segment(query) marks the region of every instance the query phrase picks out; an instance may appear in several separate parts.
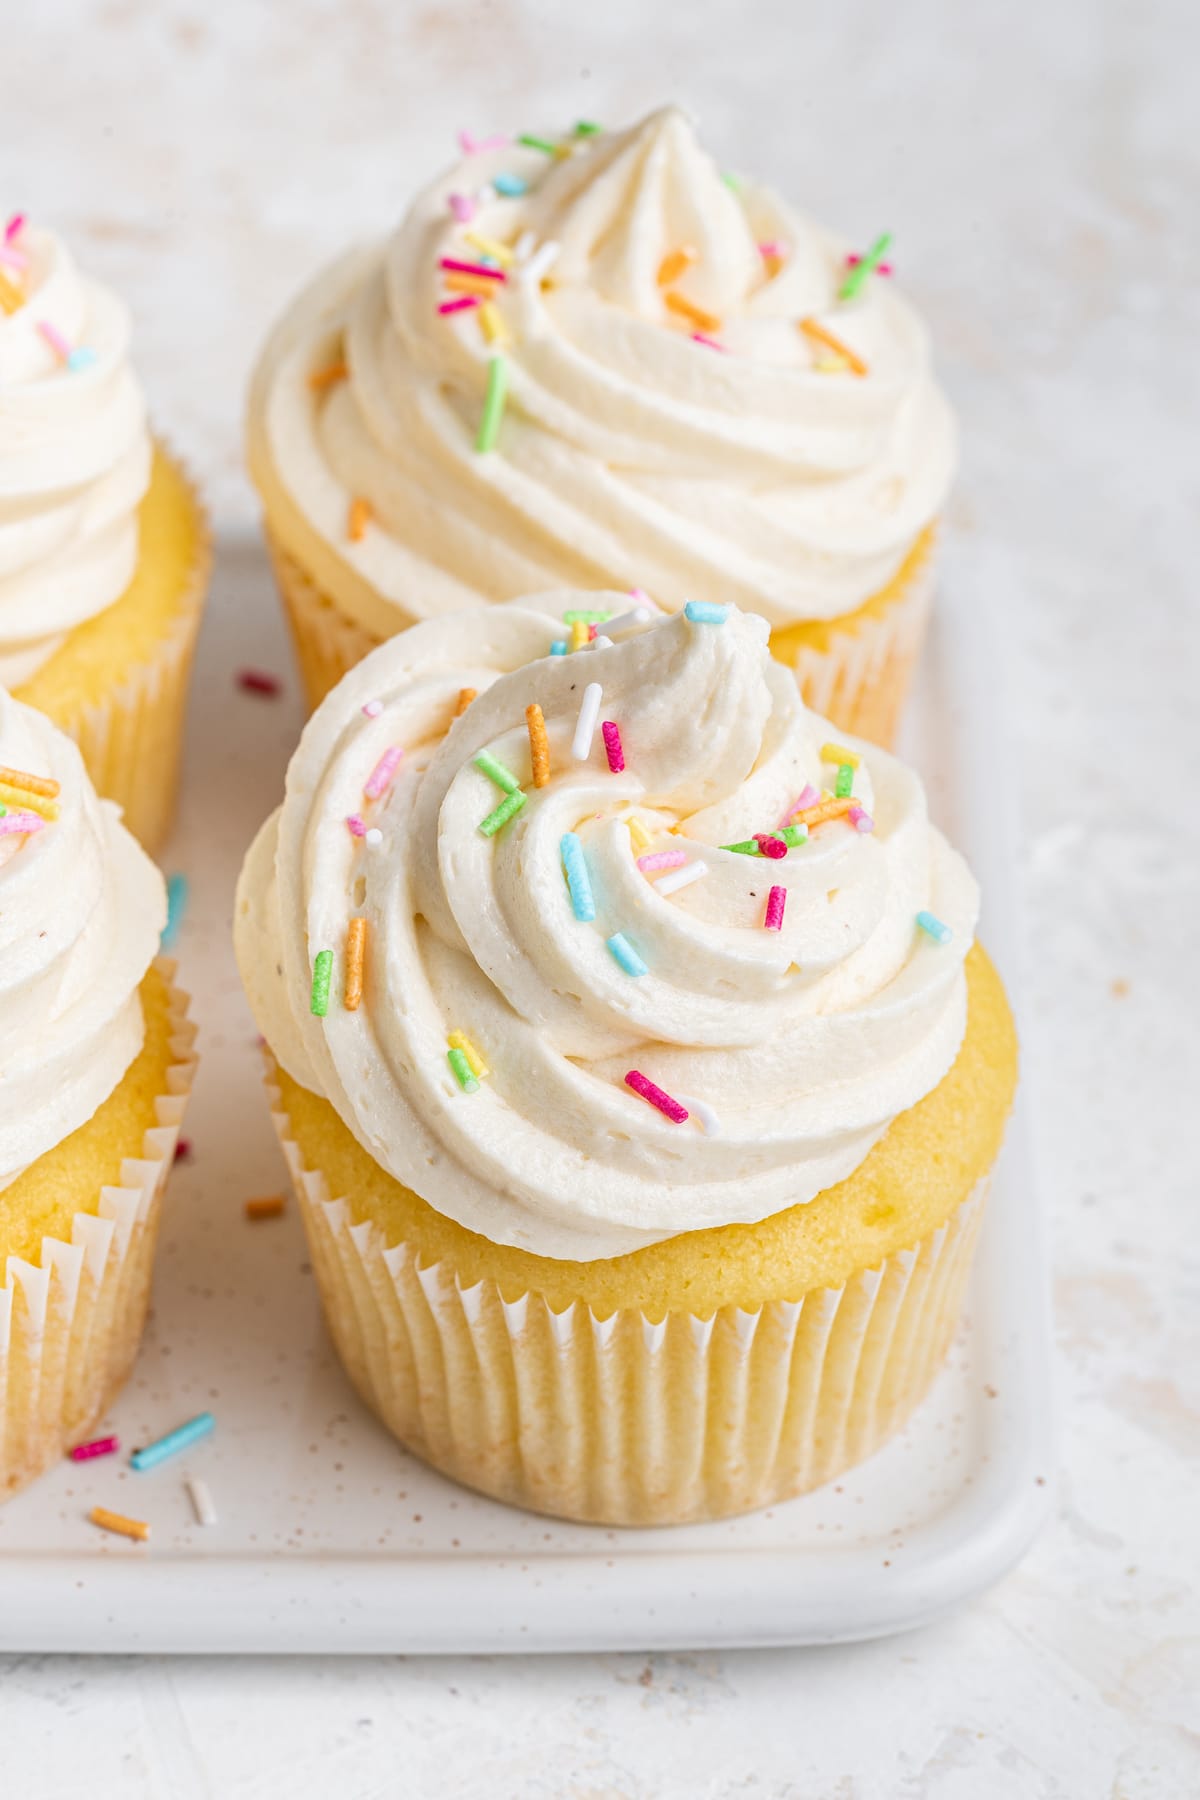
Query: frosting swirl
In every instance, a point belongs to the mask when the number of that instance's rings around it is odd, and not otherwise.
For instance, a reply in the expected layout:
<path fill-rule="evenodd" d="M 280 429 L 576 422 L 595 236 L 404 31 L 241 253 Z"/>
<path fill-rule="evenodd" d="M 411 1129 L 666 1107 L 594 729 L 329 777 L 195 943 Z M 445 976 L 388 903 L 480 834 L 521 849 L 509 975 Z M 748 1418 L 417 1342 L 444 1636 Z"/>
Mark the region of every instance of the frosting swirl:
<path fill-rule="evenodd" d="M 479 599 L 501 601 L 551 586 L 644 587 L 672 611 L 692 592 L 715 592 L 777 625 L 849 613 L 886 584 L 945 499 L 954 457 L 952 420 L 931 375 L 926 330 L 889 280 L 872 279 L 853 302 L 838 303 L 848 248 L 762 187 L 727 184 L 681 112 L 666 108 L 627 132 L 579 139 L 561 159 L 518 145 L 480 153 L 423 192 L 390 242 L 348 254 L 309 287 L 273 332 L 257 371 L 250 407 L 249 458 L 274 530 L 341 607 L 377 636 Z M 509 393 L 496 455 L 474 449 L 493 351 L 472 308 L 440 316 L 446 260 L 478 263 L 488 240 L 522 249 L 496 287 L 492 323 L 506 342 Z M 867 368 L 861 379 L 797 324 L 823 321 Z M 346 524 L 353 500 L 368 502 L 373 525 L 352 542 Z M 664 283 L 664 259 L 686 246 L 692 264 Z M 469 224 L 450 211 L 467 193 L 484 194 Z M 313 387 L 311 381 L 345 358 L 349 379 Z M 542 279 L 528 244 L 558 246 Z M 506 179 L 527 190 L 509 198 L 495 191 Z"/>
<path fill-rule="evenodd" d="M 0 782 L 10 769 L 59 786 L 49 802 L 33 797 L 52 817 L 28 833 L 11 827 L 37 820 L 7 784 L 3 796 L 7 811 L 0 821 L 0 1188 L 91 1117 L 120 1081 L 144 1042 L 139 986 L 157 950 L 166 914 L 163 878 L 121 822 L 117 807 L 96 797 L 75 744 L 41 715 L 0 691 Z"/>
<path fill-rule="evenodd" d="M 117 600 L 134 574 L 138 549 L 137 509 L 150 481 L 151 449 L 142 390 L 128 363 L 130 320 L 127 308 L 109 289 L 80 276 L 64 243 L 52 232 L 25 226 L 8 249 L 17 262 L 0 267 L 15 304 L 12 311 L 0 310 L 0 682 L 11 687 L 30 678 L 70 631 Z"/>
<path fill-rule="evenodd" d="M 860 744 L 853 799 L 875 820 L 872 832 L 833 818 L 780 858 L 721 848 L 775 827 L 806 789 L 832 780 L 825 723 L 806 712 L 788 672 L 769 658 L 764 621 L 733 610 L 716 626 L 678 615 L 570 655 L 546 655 L 563 628 L 543 607 L 628 608 L 628 599 L 602 594 L 481 609 L 407 630 L 371 654 L 314 713 L 289 769 L 285 800 L 251 847 L 240 881 L 235 928 L 239 964 L 261 1030 L 292 1077 L 327 1098 L 375 1159 L 440 1210 L 492 1239 L 560 1258 L 608 1257 L 683 1231 L 761 1217 L 812 1197 L 853 1170 L 893 1119 L 938 1084 L 955 1057 L 965 1023 L 964 957 L 976 922 L 977 889 L 964 864 L 929 825 L 920 781 L 885 752 Z M 602 720 L 617 724 L 626 768 L 612 772 L 599 726 L 582 759 L 573 752 L 586 685 L 602 687 Z M 351 916 L 367 920 L 364 1004 L 350 1011 L 340 998 L 343 949 Z M 514 817 L 489 836 L 479 825 L 506 796 L 474 760 L 483 753 L 510 770 L 527 795 Z M 563 837 L 578 835 L 592 889 L 595 919 L 578 917 L 562 870 Z M 476 1091 L 463 1092 L 447 1062 L 452 1033 L 462 1032 L 489 1069 Z M 664 894 L 639 855 L 703 861 L 705 876 Z M 542 707 L 551 759 L 548 785 L 532 786 L 525 708 Z M 634 1069 L 689 1109 L 687 1123 L 672 1123 L 625 1084 Z M 324 1018 L 309 1010 L 314 959 L 333 949 L 334 991 Z M 391 745 L 407 754 L 385 795 L 364 805 L 368 776 Z M 914 925 L 927 908 L 953 929 L 952 942 L 938 946 Z M 620 932 L 646 973 L 630 974 L 607 941 Z M 764 929 L 772 886 L 786 895 L 781 930 Z M 453 714 L 463 687 L 479 693 L 459 719 Z"/>

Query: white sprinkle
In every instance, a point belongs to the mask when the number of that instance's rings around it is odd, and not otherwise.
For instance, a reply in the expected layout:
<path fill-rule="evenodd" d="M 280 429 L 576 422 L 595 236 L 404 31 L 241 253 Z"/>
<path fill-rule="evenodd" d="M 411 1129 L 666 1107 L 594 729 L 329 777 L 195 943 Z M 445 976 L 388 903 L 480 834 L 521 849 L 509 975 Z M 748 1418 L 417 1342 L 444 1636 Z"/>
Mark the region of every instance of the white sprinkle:
<path fill-rule="evenodd" d="M 679 1103 L 695 1118 L 706 1136 L 715 1136 L 720 1134 L 721 1128 L 719 1118 L 713 1109 L 707 1103 L 693 1097 L 678 1095 Z"/>
<path fill-rule="evenodd" d="M 532 286 L 537 286 L 545 277 L 556 261 L 560 253 L 561 246 L 554 240 L 547 240 L 541 244 L 524 265 L 521 271 L 522 280 Z"/>
<path fill-rule="evenodd" d="M 365 835 L 365 842 L 370 846 L 375 847 L 381 844 L 383 840 L 383 835 L 382 830 L 376 827 L 367 828 Z"/>
<path fill-rule="evenodd" d="M 572 744 L 572 755 L 575 760 L 586 761 L 590 755 L 602 699 L 602 689 L 600 683 L 592 682 L 585 687 Z"/>
<path fill-rule="evenodd" d="M 193 1477 L 188 1479 L 187 1486 L 197 1522 L 203 1526 L 217 1525 L 218 1517 L 210 1491 L 206 1482 L 200 1478 Z"/>
<path fill-rule="evenodd" d="M 654 883 L 654 891 L 661 895 L 671 894 L 687 886 L 704 877 L 708 872 L 708 865 L 701 861 L 695 861 L 668 873 Z"/>
<path fill-rule="evenodd" d="M 491 183 L 484 183 L 476 191 L 474 197 L 480 205 L 489 205 L 498 198 L 498 192 Z"/>
<path fill-rule="evenodd" d="M 531 229 L 526 229 L 519 237 L 514 247 L 514 258 L 518 264 L 525 262 L 532 253 L 537 242 L 536 235 Z"/>
<path fill-rule="evenodd" d="M 592 649 L 609 648 L 613 647 L 613 640 L 607 634 L 599 633 L 592 643 Z"/>
<path fill-rule="evenodd" d="M 649 624 L 654 616 L 652 609 L 644 605 L 639 605 L 630 611 L 606 622 L 605 631 L 612 636 L 641 625 Z"/>

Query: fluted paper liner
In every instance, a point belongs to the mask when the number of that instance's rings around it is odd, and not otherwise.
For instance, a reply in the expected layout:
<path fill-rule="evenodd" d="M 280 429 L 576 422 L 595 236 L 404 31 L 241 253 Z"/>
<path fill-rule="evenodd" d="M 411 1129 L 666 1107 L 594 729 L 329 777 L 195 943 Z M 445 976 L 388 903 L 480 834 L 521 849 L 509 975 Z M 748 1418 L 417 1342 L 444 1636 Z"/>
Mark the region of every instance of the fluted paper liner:
<path fill-rule="evenodd" d="M 145 1132 L 141 1157 L 123 1160 L 120 1185 L 102 1187 L 96 1213 L 76 1212 L 69 1241 L 44 1237 L 38 1263 L 10 1255 L 0 1290 L 0 1501 L 24 1486 L 88 1436 L 130 1374 L 137 1353 L 147 1311 L 161 1203 L 195 1073 L 194 1027 L 187 1018 L 187 996 L 169 985 L 170 1054 L 165 1093 L 155 1101 L 158 1124 Z M 160 958 L 156 965 L 170 984 L 175 964 Z"/>
<path fill-rule="evenodd" d="M 446 1263 L 421 1267 L 409 1243 L 388 1244 L 373 1223 L 354 1224 L 348 1197 L 331 1198 L 323 1174 L 305 1167 L 268 1065 L 272 1116 L 297 1192 L 328 1324 L 346 1370 L 365 1401 L 403 1444 L 445 1474 L 500 1500 L 561 1517 L 619 1525 L 675 1524 L 742 1513 L 806 1492 L 870 1455 L 902 1424 L 931 1383 L 952 1339 L 989 1182 L 982 1180 L 944 1226 L 837 1289 L 816 1289 L 795 1302 L 769 1301 L 753 1312 L 727 1305 L 706 1319 L 678 1311 L 657 1322 L 629 1309 L 601 1319 L 580 1302 L 556 1314 L 536 1292 L 508 1300 L 490 1280 L 464 1288 Z"/>
<path fill-rule="evenodd" d="M 807 706 L 848 733 L 889 747 L 893 740 L 929 622 L 934 590 L 934 559 L 931 550 L 923 555 L 881 612 L 853 615 L 825 650 L 803 645 L 787 654 Z M 322 591 L 265 525 L 265 535 L 310 706 L 315 708 L 340 679 L 383 640 L 347 617 Z M 417 621 L 397 611 L 397 632 Z"/>
<path fill-rule="evenodd" d="M 79 745 L 89 775 L 99 794 L 122 805 L 126 825 L 152 853 L 165 839 L 173 818 L 178 787 L 188 688 L 195 646 L 211 571 L 212 547 L 209 519 L 183 465 L 156 439 L 156 450 L 167 459 L 189 493 L 196 521 L 197 541 L 192 567 L 176 605 L 172 623 L 150 657 L 137 662 L 100 699 L 54 715 L 54 722 Z"/>

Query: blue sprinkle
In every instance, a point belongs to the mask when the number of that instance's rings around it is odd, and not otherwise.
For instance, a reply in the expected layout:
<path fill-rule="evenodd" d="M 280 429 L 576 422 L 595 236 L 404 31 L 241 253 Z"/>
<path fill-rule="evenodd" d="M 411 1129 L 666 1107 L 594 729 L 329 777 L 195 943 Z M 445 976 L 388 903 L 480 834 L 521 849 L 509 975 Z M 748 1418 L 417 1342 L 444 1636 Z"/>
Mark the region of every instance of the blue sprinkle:
<path fill-rule="evenodd" d="M 186 876 L 181 873 L 170 876 L 167 885 L 167 921 L 161 936 L 160 944 L 162 949 L 168 950 L 174 947 L 188 898 L 188 884 Z"/>
<path fill-rule="evenodd" d="M 916 913 L 916 924 L 938 943 L 943 945 L 952 941 L 953 933 L 949 927 L 930 912 L 923 910 Z"/>
<path fill-rule="evenodd" d="M 647 966 L 622 932 L 618 932 L 606 940 L 607 946 L 614 958 L 625 972 L 631 976 L 637 977 L 647 974 Z"/>
<path fill-rule="evenodd" d="M 522 195 L 527 192 L 528 184 L 524 179 L 517 175 L 509 173 L 502 173 L 492 178 L 492 184 L 498 193 L 507 197 L 514 197 Z"/>
<path fill-rule="evenodd" d="M 685 615 L 691 623 L 723 624 L 726 620 L 729 608 L 724 605 L 706 602 L 687 601 L 684 608 Z"/>
<path fill-rule="evenodd" d="M 208 1435 L 215 1429 L 215 1420 L 212 1412 L 203 1412 L 152 1444 L 134 1451 L 130 1459 L 133 1469 L 141 1471 L 151 1469 L 170 1456 L 175 1454 Z"/>
<path fill-rule="evenodd" d="M 566 640 L 556 640 L 552 642 L 550 653 L 554 656 L 561 656 L 567 654 L 568 646 Z"/>
<path fill-rule="evenodd" d="M 68 369 L 75 372 L 91 366 L 96 362 L 97 358 L 95 350 L 86 346 L 82 346 L 73 349 L 68 353 L 67 364 Z"/>
<path fill-rule="evenodd" d="M 560 852 L 565 871 L 571 902 L 576 919 L 586 923 L 595 920 L 595 906 L 590 879 L 581 841 L 576 833 L 568 832 L 561 839 Z"/>

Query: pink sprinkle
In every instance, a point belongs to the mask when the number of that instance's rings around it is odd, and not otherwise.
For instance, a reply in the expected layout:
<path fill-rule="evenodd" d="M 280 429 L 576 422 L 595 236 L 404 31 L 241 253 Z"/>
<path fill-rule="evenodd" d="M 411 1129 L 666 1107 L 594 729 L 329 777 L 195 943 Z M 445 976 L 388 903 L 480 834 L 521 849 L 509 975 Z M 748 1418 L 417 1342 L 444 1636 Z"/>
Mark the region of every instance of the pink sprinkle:
<path fill-rule="evenodd" d="M 649 596 L 647 592 L 639 587 L 631 587 L 628 591 L 629 596 L 639 603 L 649 603 Z"/>
<path fill-rule="evenodd" d="M 28 268 L 29 258 L 25 253 L 3 244 L 0 248 L 0 262 L 19 271 L 23 271 Z"/>
<path fill-rule="evenodd" d="M 360 839 L 364 837 L 367 829 L 364 821 L 359 814 L 348 815 L 345 822 L 352 837 Z"/>
<path fill-rule="evenodd" d="M 5 228 L 4 237 L 6 243 L 10 243 L 20 234 L 26 223 L 26 216 L 22 213 L 17 213 L 10 217 Z"/>
<path fill-rule="evenodd" d="M 863 833 L 868 833 L 874 831 L 874 819 L 861 807 L 854 807 L 849 810 L 848 817 L 856 830 Z"/>
<path fill-rule="evenodd" d="M 782 240 L 768 240 L 758 244 L 759 253 L 764 258 L 785 258 L 789 253 L 789 246 Z"/>
<path fill-rule="evenodd" d="M 71 1460 L 80 1462 L 115 1453 L 119 1448 L 119 1438 L 115 1435 L 110 1435 L 74 1447 L 70 1453 Z"/>
<path fill-rule="evenodd" d="M 688 860 L 686 851 L 681 849 L 649 853 L 637 859 L 638 870 L 647 871 L 680 867 Z"/>
<path fill-rule="evenodd" d="M 778 860 L 787 856 L 788 845 L 781 839 L 766 833 L 753 834 L 754 840 L 758 845 L 762 855 L 772 860 Z"/>
<path fill-rule="evenodd" d="M 189 1159 L 192 1153 L 193 1145 L 191 1139 L 185 1136 L 180 1136 L 176 1143 L 173 1160 L 176 1162 Z"/>
<path fill-rule="evenodd" d="M 457 193 L 451 193 L 448 197 L 449 208 L 456 221 L 462 224 L 470 223 L 475 216 L 477 208 L 474 199 L 469 196 Z"/>
<path fill-rule="evenodd" d="M 511 141 L 504 134 L 494 134 L 488 138 L 476 139 L 469 131 L 459 130 L 458 139 L 460 147 L 466 155 L 473 155 L 504 147 Z"/>
<path fill-rule="evenodd" d="M 481 304 L 480 299 L 473 295 L 463 295 L 439 304 L 437 310 L 439 315 L 448 315 L 476 308 Z"/>
<path fill-rule="evenodd" d="M 687 1109 L 637 1070 L 629 1070 L 624 1078 L 627 1085 L 676 1124 L 685 1123 L 689 1116 Z"/>
<path fill-rule="evenodd" d="M 373 699 L 363 704 L 361 710 L 363 715 L 369 718 L 374 718 L 380 715 L 383 709 L 383 704 L 381 700 L 377 699 Z"/>
<path fill-rule="evenodd" d="M 45 822 L 41 816 L 30 811 L 11 811 L 0 817 L 0 836 L 13 835 L 31 835 L 42 830 Z"/>
<path fill-rule="evenodd" d="M 767 901 L 764 924 L 766 929 L 774 931 L 781 931 L 787 896 L 787 891 L 782 885 L 771 886 Z"/>
<path fill-rule="evenodd" d="M 49 321 L 42 320 L 37 322 L 37 329 L 56 354 L 65 362 L 69 357 L 71 352 L 71 346 L 62 333 Z"/>
<path fill-rule="evenodd" d="M 797 812 L 817 803 L 820 797 L 816 789 L 809 783 L 786 810 L 781 822 L 781 827 L 789 824 Z"/>
<path fill-rule="evenodd" d="M 244 691 L 275 698 L 280 692 L 282 684 L 277 677 L 266 671 L 253 668 L 244 668 L 237 673 L 237 685 Z"/>
<path fill-rule="evenodd" d="M 479 263 L 452 257 L 442 257 L 438 266 L 445 271 L 459 273 L 494 281 L 499 285 L 505 283 L 507 278 L 503 270 Z"/>
<path fill-rule="evenodd" d="M 363 789 L 364 797 L 370 800 L 378 799 L 389 787 L 404 757 L 404 749 L 399 746 L 392 746 L 383 753 Z"/>
<path fill-rule="evenodd" d="M 701 332 L 694 332 L 690 335 L 693 341 L 722 353 L 727 353 L 726 347 L 711 337 Z"/>
<path fill-rule="evenodd" d="M 875 273 L 884 276 L 891 276 L 893 272 L 893 267 L 890 263 L 884 262 L 876 265 Z M 846 266 L 852 268 L 862 260 L 858 253 L 850 253 L 845 258 Z"/>
<path fill-rule="evenodd" d="M 601 728 L 610 771 L 614 773 L 622 773 L 626 765 L 619 729 L 616 723 L 611 721 L 603 721 Z"/>

